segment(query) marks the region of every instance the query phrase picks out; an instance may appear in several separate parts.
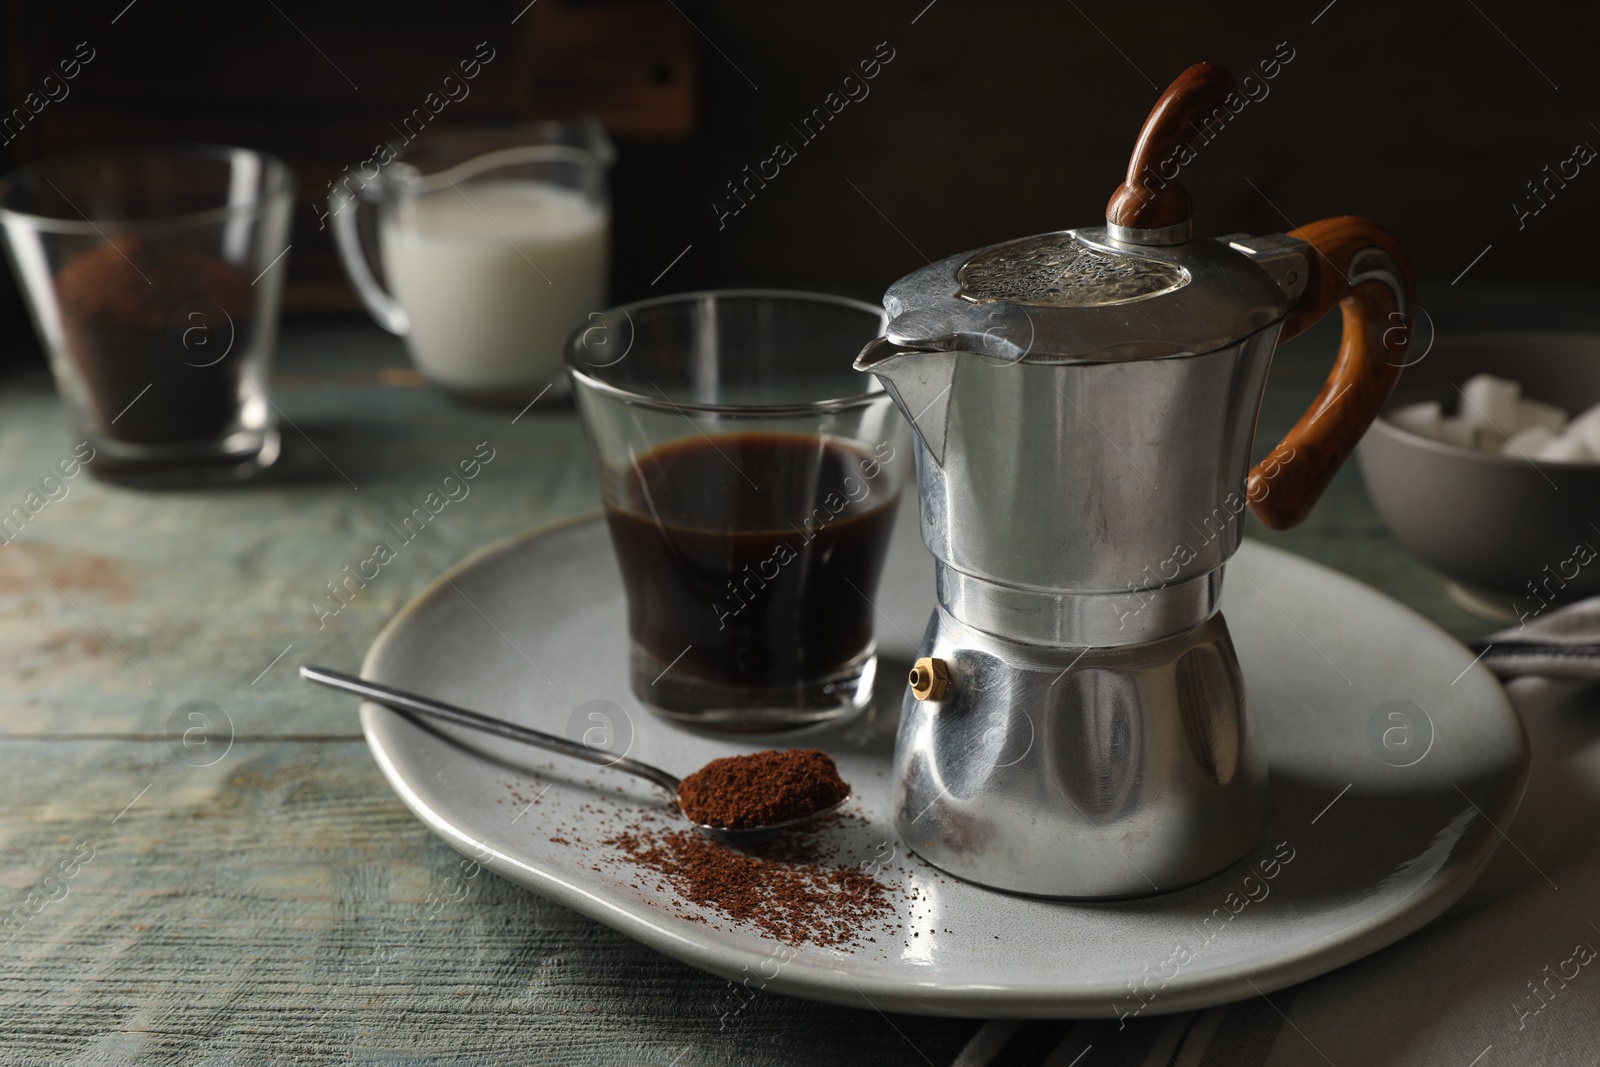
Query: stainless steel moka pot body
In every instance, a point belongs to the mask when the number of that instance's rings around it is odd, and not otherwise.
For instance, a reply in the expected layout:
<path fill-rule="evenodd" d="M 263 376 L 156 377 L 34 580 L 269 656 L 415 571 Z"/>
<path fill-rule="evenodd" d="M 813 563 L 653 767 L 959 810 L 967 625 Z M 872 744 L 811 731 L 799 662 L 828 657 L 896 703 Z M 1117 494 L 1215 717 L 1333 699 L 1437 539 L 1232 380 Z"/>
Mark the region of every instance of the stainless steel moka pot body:
<path fill-rule="evenodd" d="M 854 364 L 882 380 L 915 430 L 922 537 L 936 560 L 937 600 L 903 706 L 894 759 L 896 827 L 908 847 L 947 872 L 991 887 L 1050 897 L 1111 898 L 1158 893 L 1200 880 L 1234 863 L 1258 844 L 1269 817 L 1262 743 L 1219 603 L 1225 564 L 1237 549 L 1247 506 L 1275 527 L 1297 523 L 1381 406 L 1401 366 L 1414 298 L 1403 253 L 1390 235 L 1363 219 L 1332 219 L 1283 235 L 1213 239 L 1193 234 L 1187 195 L 1161 172 L 1159 152 L 1186 145 L 1231 98 L 1232 81 L 1222 69 L 1201 63 L 1183 74 L 1153 111 L 1104 226 L 1038 235 L 947 258 L 895 282 L 883 299 L 892 321 Z M 1260 402 L 1275 344 L 1342 302 L 1346 328 L 1338 366 L 1300 426 L 1252 472 L 1250 463 Z"/>

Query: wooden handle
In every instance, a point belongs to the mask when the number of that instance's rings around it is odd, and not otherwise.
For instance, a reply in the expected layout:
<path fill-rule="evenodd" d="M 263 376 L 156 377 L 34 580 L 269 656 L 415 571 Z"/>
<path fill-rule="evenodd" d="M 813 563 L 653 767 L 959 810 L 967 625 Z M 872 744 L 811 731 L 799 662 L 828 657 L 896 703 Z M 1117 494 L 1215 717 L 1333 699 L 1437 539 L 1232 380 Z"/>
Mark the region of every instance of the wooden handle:
<path fill-rule="evenodd" d="M 1404 250 L 1394 236 L 1370 220 L 1350 215 L 1313 222 L 1288 234 L 1312 245 L 1305 294 L 1284 320 L 1279 343 L 1302 333 L 1338 304 L 1343 313 L 1343 332 L 1337 359 L 1320 393 L 1279 445 L 1248 475 L 1246 496 L 1253 514 L 1268 527 L 1284 531 L 1302 522 L 1390 396 L 1404 363 L 1416 307 L 1414 278 Z"/>
<path fill-rule="evenodd" d="M 1192 218 L 1193 204 L 1187 192 L 1174 178 L 1179 168 L 1195 157 L 1189 143 L 1218 120 L 1230 114 L 1224 101 L 1236 91 L 1233 76 L 1219 65 L 1203 62 L 1188 67 L 1165 91 L 1148 116 L 1132 154 L 1123 184 L 1112 195 L 1105 210 L 1108 223 L 1130 228 L 1154 229 L 1180 224 Z"/>

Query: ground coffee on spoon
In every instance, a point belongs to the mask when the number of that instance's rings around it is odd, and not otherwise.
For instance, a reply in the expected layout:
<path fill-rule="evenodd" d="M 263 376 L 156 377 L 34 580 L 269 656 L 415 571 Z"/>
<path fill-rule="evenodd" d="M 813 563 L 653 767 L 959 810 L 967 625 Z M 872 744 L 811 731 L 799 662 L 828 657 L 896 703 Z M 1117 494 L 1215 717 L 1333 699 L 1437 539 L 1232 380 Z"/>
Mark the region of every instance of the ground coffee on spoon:
<path fill-rule="evenodd" d="M 698 824 L 733 830 L 746 830 L 799 819 L 833 807 L 848 796 L 851 788 L 840 777 L 832 758 L 818 749 L 790 749 L 716 759 L 680 781 L 678 804 L 685 817 Z"/>

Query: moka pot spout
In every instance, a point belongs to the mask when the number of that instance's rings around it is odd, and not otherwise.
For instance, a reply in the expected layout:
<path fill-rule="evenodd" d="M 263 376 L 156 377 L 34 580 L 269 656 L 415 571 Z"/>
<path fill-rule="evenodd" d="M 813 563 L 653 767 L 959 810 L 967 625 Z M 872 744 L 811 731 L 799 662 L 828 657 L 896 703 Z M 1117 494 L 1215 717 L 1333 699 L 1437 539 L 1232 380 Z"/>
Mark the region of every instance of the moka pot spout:
<path fill-rule="evenodd" d="M 926 456 L 942 467 L 944 460 L 951 390 L 958 352 L 900 346 L 886 338 L 878 338 L 866 346 L 853 362 L 854 370 L 873 373 L 886 388 L 920 440 Z"/>

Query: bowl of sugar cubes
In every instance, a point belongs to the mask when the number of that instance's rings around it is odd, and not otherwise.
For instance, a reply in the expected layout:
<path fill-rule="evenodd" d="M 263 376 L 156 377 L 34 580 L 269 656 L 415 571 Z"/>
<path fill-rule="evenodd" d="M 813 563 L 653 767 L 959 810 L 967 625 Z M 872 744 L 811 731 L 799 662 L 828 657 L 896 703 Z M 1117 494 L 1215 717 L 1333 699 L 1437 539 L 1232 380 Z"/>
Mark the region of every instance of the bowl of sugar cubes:
<path fill-rule="evenodd" d="M 1441 341 L 1405 371 L 1381 417 L 1375 421 L 1358 450 L 1359 464 L 1376 508 L 1402 543 L 1449 579 L 1449 593 L 1466 608 L 1499 621 L 1526 619 L 1553 605 L 1600 593 L 1600 334 L 1528 331 L 1467 335 Z"/>

